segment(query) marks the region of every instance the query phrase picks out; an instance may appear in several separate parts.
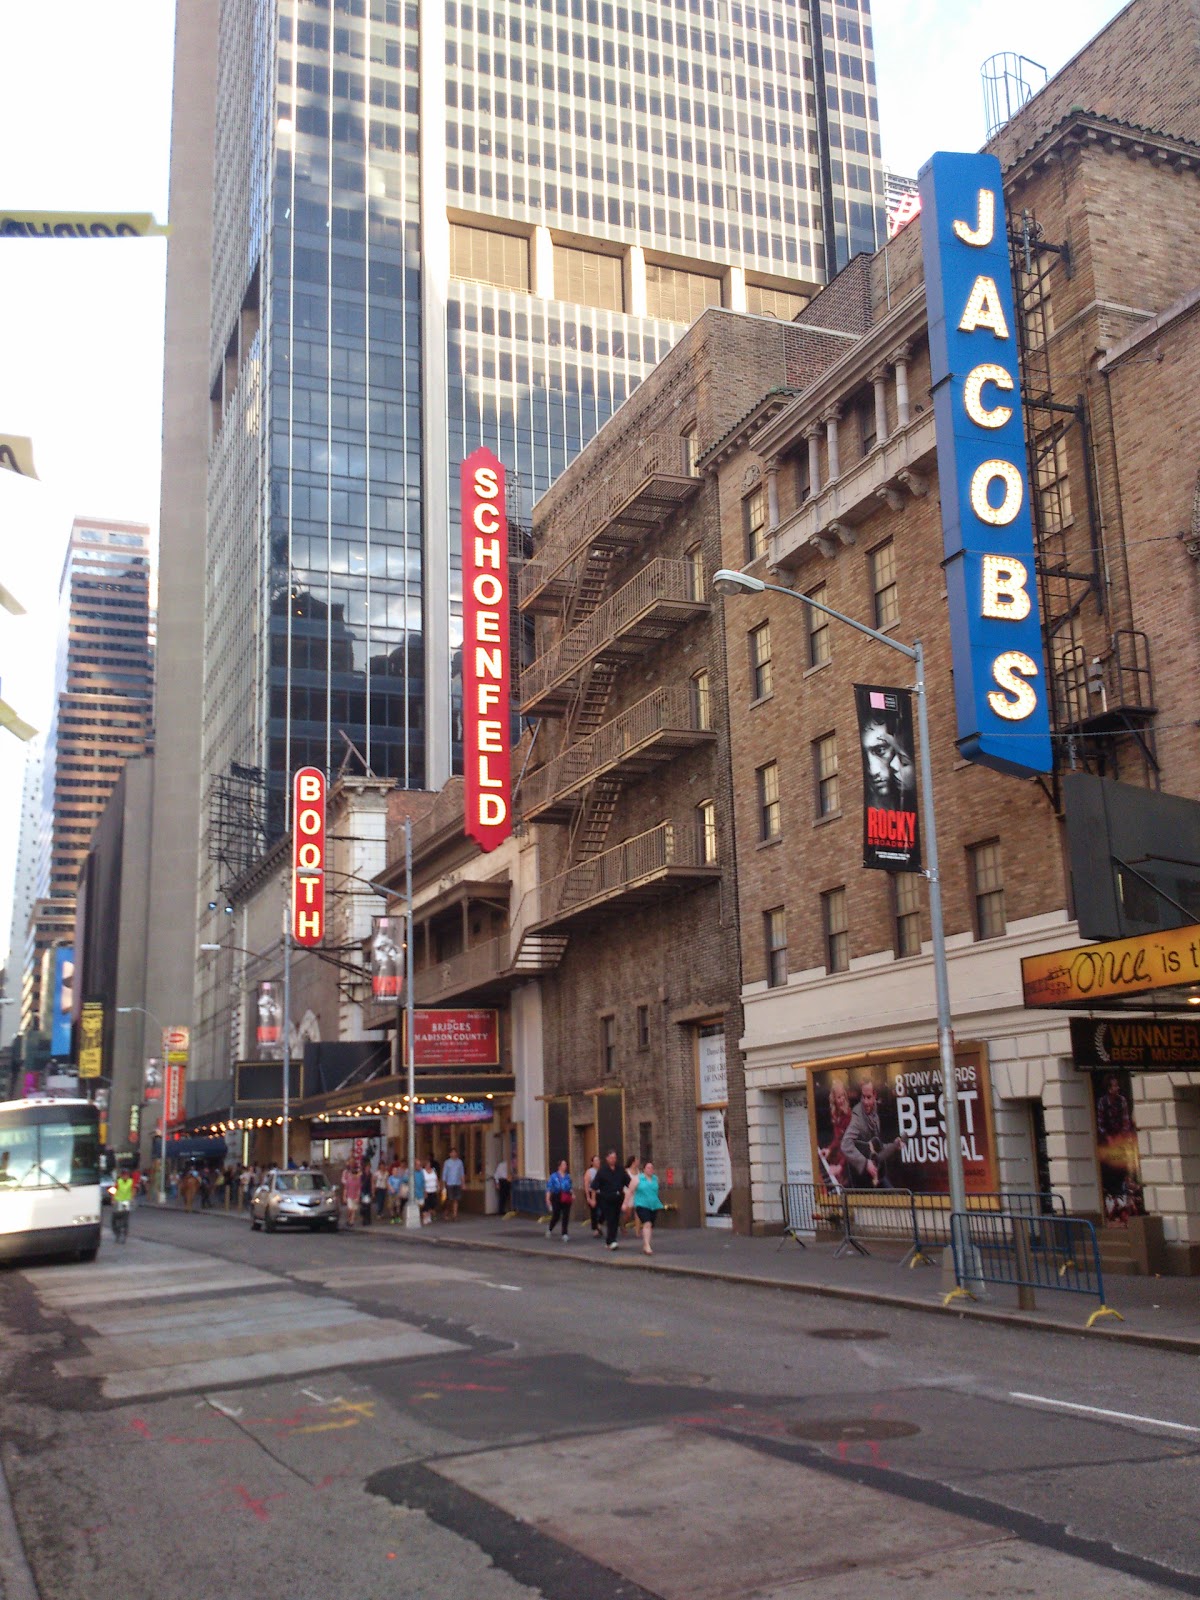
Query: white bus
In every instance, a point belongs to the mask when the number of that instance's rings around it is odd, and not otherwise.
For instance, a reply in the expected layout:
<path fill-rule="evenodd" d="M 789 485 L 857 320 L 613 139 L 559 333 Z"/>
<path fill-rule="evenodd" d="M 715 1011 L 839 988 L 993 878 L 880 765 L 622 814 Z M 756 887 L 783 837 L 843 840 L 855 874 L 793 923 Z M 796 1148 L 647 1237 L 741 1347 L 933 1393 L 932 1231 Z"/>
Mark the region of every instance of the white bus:
<path fill-rule="evenodd" d="M 88 1262 L 96 1257 L 101 1236 L 101 1200 L 99 1158 L 99 1115 L 96 1106 L 84 1100 L 37 1098 L 0 1102 L 0 1262 L 32 1256 L 71 1255 Z"/>

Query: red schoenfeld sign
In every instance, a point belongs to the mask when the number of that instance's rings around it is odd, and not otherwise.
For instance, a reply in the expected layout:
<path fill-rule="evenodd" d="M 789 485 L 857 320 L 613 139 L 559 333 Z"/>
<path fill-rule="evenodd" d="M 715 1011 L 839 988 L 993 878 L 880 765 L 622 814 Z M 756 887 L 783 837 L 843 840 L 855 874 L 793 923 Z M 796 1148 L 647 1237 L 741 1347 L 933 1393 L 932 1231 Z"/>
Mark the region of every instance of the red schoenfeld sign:
<path fill-rule="evenodd" d="M 166 1067 L 166 1081 L 165 1124 L 168 1131 L 184 1121 L 185 1111 L 185 1087 L 186 1067 L 184 1063 L 169 1062 Z"/>
<path fill-rule="evenodd" d="M 492 1009 L 432 1010 L 417 1009 L 414 1013 L 414 1060 L 417 1067 L 452 1067 L 496 1066 L 499 1061 L 498 1012 Z"/>
<path fill-rule="evenodd" d="M 463 685 L 465 832 L 486 852 L 496 848 L 511 832 L 509 582 L 504 467 L 490 451 L 481 447 L 463 461 L 461 471 L 463 599 Z"/>
<path fill-rule="evenodd" d="M 293 784 L 293 848 L 292 939 L 300 946 L 316 946 L 324 938 L 324 868 L 326 841 L 326 786 L 324 774 L 318 769 L 306 766 L 295 773 Z"/>

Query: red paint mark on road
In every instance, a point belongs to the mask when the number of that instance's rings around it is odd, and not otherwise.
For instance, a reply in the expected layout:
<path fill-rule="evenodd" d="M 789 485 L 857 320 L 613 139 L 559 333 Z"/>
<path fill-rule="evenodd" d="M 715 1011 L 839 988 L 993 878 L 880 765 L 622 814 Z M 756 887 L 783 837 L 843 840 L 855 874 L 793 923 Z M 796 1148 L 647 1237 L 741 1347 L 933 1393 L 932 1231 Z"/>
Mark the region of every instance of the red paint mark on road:
<path fill-rule="evenodd" d="M 275 1500 L 284 1497 L 284 1492 L 279 1492 L 259 1498 L 254 1497 L 244 1485 L 237 1484 L 232 1486 L 243 1508 L 249 1510 L 256 1520 L 265 1522 L 270 1520 L 270 1514 L 267 1508 L 267 1503 L 271 1500 Z"/>
<path fill-rule="evenodd" d="M 129 1427 L 143 1438 L 150 1438 L 152 1435 L 149 1425 L 142 1419 L 135 1418 L 130 1421 Z"/>
<path fill-rule="evenodd" d="M 871 1464 L 883 1469 L 889 1469 L 889 1464 L 882 1454 L 878 1440 L 851 1441 L 839 1440 L 837 1451 L 839 1461 L 849 1462 L 851 1458 L 851 1451 L 865 1447 L 869 1454 Z"/>

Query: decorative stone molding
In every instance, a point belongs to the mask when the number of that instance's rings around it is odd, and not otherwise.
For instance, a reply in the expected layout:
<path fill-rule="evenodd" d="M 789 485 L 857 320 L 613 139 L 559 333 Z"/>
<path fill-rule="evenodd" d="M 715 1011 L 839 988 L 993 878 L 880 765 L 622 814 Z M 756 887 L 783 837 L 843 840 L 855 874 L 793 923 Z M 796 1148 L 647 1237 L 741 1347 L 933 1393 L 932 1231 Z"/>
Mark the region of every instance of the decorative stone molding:
<path fill-rule="evenodd" d="M 929 490 L 929 482 L 927 478 L 917 471 L 910 469 L 904 469 L 897 473 L 898 480 L 905 485 L 913 496 L 919 498 L 925 496 Z"/>

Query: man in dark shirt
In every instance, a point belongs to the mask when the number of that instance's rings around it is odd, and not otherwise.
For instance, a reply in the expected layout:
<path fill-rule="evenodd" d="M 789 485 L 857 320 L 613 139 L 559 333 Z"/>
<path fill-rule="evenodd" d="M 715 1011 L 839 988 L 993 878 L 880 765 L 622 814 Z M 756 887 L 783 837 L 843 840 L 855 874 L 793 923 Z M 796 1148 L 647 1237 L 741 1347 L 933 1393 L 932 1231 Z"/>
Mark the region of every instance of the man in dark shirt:
<path fill-rule="evenodd" d="M 619 1163 L 616 1150 L 608 1150 L 604 1161 L 593 1177 L 592 1188 L 597 1198 L 604 1221 L 606 1233 L 606 1247 L 610 1250 L 616 1250 L 623 1202 L 629 1179 L 625 1168 Z"/>

